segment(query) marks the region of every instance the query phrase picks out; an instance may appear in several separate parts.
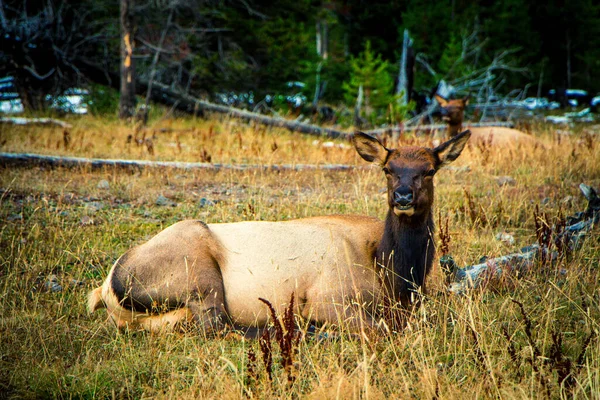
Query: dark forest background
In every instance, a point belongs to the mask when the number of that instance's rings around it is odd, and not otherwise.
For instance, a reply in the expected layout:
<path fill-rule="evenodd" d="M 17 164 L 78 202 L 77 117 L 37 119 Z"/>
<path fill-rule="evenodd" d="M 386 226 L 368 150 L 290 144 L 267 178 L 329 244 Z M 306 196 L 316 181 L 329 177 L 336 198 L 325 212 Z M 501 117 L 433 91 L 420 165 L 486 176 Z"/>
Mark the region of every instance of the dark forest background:
<path fill-rule="evenodd" d="M 455 84 L 458 93 L 506 95 L 514 90 L 526 91 L 529 96 L 544 95 L 551 89 L 579 88 L 595 94 L 600 91 L 600 3 L 590 0 L 491 0 L 469 1 L 460 0 L 330 1 L 284 0 L 277 1 L 251 0 L 209 1 L 136 0 L 133 4 L 134 58 L 139 95 L 152 80 L 203 99 L 251 108 L 295 101 L 352 107 L 361 85 L 374 107 L 382 107 L 394 99 L 405 29 L 410 33 L 414 55 L 414 92 L 428 92 L 442 79 Z M 12 76 L 26 109 L 44 109 L 49 94 L 56 95 L 71 87 L 84 87 L 95 93 L 107 93 L 106 87 L 118 88 L 120 59 L 120 3 L 115 1 L 95 0 L 67 1 L 51 0 L 41 1 L 1 0 L 0 76 Z M 486 94 L 481 88 L 487 76 Z M 97 97 L 96 106 L 100 107 L 101 97 Z"/>

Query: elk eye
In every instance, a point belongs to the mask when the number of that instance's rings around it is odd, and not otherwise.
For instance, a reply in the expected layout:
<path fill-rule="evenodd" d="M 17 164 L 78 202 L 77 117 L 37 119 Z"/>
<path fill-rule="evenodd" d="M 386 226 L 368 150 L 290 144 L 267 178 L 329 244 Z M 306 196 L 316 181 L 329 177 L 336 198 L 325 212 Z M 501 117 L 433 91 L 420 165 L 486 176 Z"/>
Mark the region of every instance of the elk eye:
<path fill-rule="evenodd" d="M 385 174 L 388 175 L 391 173 L 389 169 L 387 167 L 383 167 L 383 169 L 382 169 Z"/>
<path fill-rule="evenodd" d="M 430 170 L 426 172 L 425 176 L 430 177 L 434 176 L 436 172 L 436 170 L 434 169 L 430 169 Z"/>

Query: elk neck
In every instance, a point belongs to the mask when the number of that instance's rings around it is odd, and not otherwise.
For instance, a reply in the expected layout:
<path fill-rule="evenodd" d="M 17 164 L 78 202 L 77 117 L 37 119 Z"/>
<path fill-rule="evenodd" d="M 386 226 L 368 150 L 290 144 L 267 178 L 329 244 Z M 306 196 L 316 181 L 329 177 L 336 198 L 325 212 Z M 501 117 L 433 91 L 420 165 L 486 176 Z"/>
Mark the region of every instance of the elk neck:
<path fill-rule="evenodd" d="M 451 138 L 457 135 L 462 132 L 462 121 L 461 121 L 457 123 L 449 122 L 448 125 L 448 129 L 449 137 L 451 137 Z"/>
<path fill-rule="evenodd" d="M 385 222 L 384 233 L 376 252 L 377 261 L 381 266 L 386 286 L 394 298 L 399 299 L 410 297 L 410 291 L 423 286 L 426 276 L 430 270 L 435 252 L 433 236 L 434 228 L 433 214 L 431 210 L 423 216 L 397 216 L 389 209 Z"/>

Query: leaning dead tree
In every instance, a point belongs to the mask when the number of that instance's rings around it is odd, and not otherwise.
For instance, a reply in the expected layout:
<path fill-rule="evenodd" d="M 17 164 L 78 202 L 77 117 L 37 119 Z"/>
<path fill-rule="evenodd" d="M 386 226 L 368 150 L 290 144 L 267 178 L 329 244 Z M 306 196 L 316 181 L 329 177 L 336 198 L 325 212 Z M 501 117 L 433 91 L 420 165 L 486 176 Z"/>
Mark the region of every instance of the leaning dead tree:
<path fill-rule="evenodd" d="M 165 104 L 169 104 L 180 110 L 190 113 L 198 113 L 202 111 L 225 114 L 229 116 L 259 123 L 266 126 L 281 127 L 293 131 L 316 136 L 323 136 L 331 138 L 346 138 L 350 136 L 349 133 L 330 128 L 321 127 L 287 119 L 275 117 L 270 117 L 265 115 L 223 105 L 212 103 L 175 90 L 159 82 L 154 82 L 151 91 L 151 98 L 156 101 Z"/>
<path fill-rule="evenodd" d="M 579 248 L 587 234 L 600 222 L 600 198 L 593 188 L 582 183 L 579 188 L 588 202 L 587 209 L 568 218 L 567 224 L 554 239 L 549 233 L 545 243 L 534 244 L 524 248 L 519 252 L 487 260 L 484 262 L 459 269 L 450 257 L 443 257 L 440 261 L 449 281 L 453 281 L 450 285 L 449 291 L 456 294 L 461 294 L 471 289 L 479 287 L 485 281 L 515 271 L 524 272 L 532 267 L 533 263 L 542 259 L 551 262 L 560 256 L 559 252 L 551 250 L 551 242 L 558 243 L 566 249 L 573 251 Z"/>

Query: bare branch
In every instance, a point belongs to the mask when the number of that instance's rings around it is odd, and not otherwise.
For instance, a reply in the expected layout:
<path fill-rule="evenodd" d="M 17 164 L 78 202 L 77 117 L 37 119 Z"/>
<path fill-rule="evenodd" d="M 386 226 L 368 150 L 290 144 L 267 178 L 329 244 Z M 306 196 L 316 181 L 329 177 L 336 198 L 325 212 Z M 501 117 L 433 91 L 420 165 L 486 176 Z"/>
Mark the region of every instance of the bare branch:
<path fill-rule="evenodd" d="M 252 9 L 248 3 L 244 0 L 239 0 L 246 8 L 249 14 L 252 15 L 257 16 L 262 19 L 267 19 L 269 18 L 265 15 L 256 11 L 257 10 Z"/>
<path fill-rule="evenodd" d="M 51 76 L 56 70 L 55 68 L 52 68 L 50 71 L 43 75 L 41 75 L 33 68 L 28 66 L 24 66 L 23 69 L 27 70 L 29 72 L 36 78 L 40 80 L 44 80 Z"/>
<path fill-rule="evenodd" d="M 157 53 L 171 54 L 175 54 L 175 51 L 168 49 L 166 49 L 162 47 L 162 43 L 165 39 L 161 37 L 162 40 L 161 40 L 159 45 L 157 46 L 154 45 L 141 38 L 137 37 L 136 36 L 136 40 L 140 42 L 144 45 Z"/>
<path fill-rule="evenodd" d="M 426 68 L 426 69 L 431 75 L 435 76 L 438 74 L 424 58 L 421 53 L 420 53 L 416 55 L 415 61 L 418 62 Z"/>
<path fill-rule="evenodd" d="M 185 28 L 180 25 L 176 23 L 172 25 L 179 31 L 185 33 L 212 33 L 225 32 L 229 32 L 233 31 L 232 29 L 228 28 Z"/>

